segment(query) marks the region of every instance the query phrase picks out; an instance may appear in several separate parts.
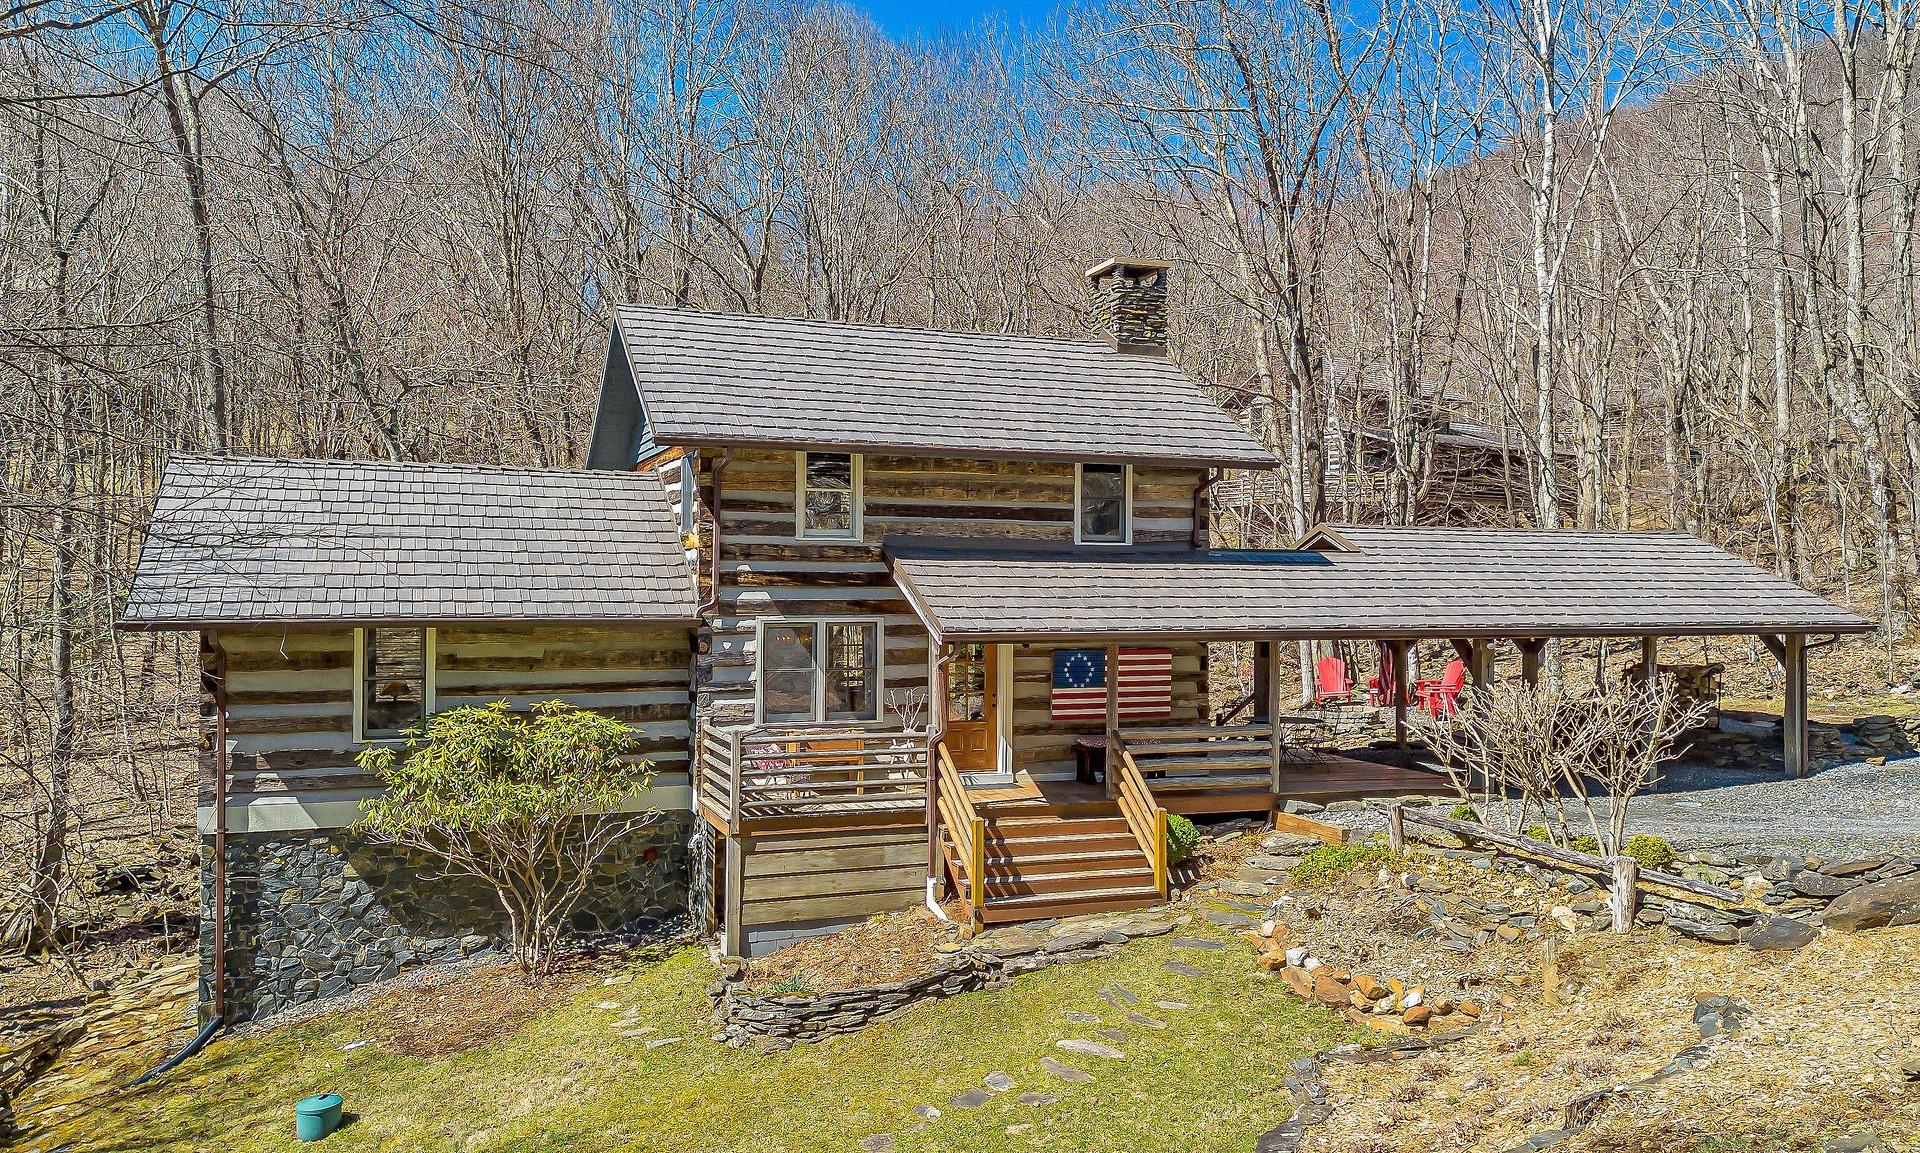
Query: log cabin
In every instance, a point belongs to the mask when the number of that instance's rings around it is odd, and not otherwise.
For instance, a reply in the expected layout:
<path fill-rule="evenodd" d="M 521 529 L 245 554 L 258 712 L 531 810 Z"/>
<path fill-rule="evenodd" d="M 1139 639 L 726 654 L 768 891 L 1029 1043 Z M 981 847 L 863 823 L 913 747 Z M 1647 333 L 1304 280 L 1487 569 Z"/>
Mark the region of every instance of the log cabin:
<path fill-rule="evenodd" d="M 166 471 L 123 624 L 200 631 L 206 676 L 203 950 L 210 1012 L 254 1016 L 389 976 L 403 966 L 490 948 L 499 928 L 484 896 L 436 884 L 428 864 L 358 840 L 349 828 L 376 782 L 354 768 L 354 755 L 455 701 L 566 699 L 638 726 L 653 783 L 630 803 L 664 817 L 604 869 L 580 918 L 584 929 L 689 913 L 737 957 L 883 913 L 924 905 L 988 923 L 1153 904 L 1170 895 L 1169 815 L 1276 814 L 1292 799 L 1443 791 L 1444 777 L 1287 747 L 1277 652 L 1300 639 L 1376 640 L 1399 652 L 1423 637 L 1450 640 L 1482 681 L 1497 644 L 1518 647 L 1528 676 L 1549 636 L 1633 637 L 1654 657 L 1660 636 L 1760 634 L 1787 669 L 1788 767 L 1804 766 L 1807 638 L 1871 628 L 1862 618 L 1685 534 L 1323 527 L 1284 551 L 1213 548 L 1208 493 L 1225 477 L 1280 464 L 1167 358 L 1166 263 L 1119 257 L 1089 269 L 1091 339 L 909 329 L 632 306 L 617 308 L 583 470 L 180 457 Z M 1252 641 L 1261 670 L 1250 719 L 1218 724 L 1207 677 L 1213 646 Z"/>

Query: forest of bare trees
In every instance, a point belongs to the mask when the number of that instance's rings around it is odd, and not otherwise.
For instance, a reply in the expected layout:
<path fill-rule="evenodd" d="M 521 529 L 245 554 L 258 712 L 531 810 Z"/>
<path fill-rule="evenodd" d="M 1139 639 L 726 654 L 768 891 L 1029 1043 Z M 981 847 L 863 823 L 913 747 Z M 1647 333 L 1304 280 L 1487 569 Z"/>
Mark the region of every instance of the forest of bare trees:
<path fill-rule="evenodd" d="M 1189 373 L 1253 423 L 1287 466 L 1222 513 L 1249 540 L 1282 544 L 1319 520 L 1465 520 L 1545 526 L 1682 528 L 1855 605 L 1902 633 L 1920 543 L 1920 326 L 1914 228 L 1920 190 L 1913 0 L 1393 0 L 1343 9 L 1322 0 L 1119 0 L 1066 10 L 1043 30 L 999 27 L 902 44 L 853 8 L 768 0 L 93 0 L 22 0 L 0 10 L 0 661 L 6 675 L 0 841 L 30 851 L 3 935 L 18 943 L 42 932 L 85 817 L 73 800 L 76 763 L 162 821 L 179 821 L 136 747 L 176 699 L 180 640 L 113 633 L 150 492 L 169 453 L 201 452 L 577 465 L 613 303 L 626 300 L 892 324 L 1063 334 L 1085 331 L 1084 267 L 1120 251 L 1175 260 L 1174 354 Z M 1438 451 L 1454 420 L 1499 446 L 1488 498 L 1461 512 Z"/>

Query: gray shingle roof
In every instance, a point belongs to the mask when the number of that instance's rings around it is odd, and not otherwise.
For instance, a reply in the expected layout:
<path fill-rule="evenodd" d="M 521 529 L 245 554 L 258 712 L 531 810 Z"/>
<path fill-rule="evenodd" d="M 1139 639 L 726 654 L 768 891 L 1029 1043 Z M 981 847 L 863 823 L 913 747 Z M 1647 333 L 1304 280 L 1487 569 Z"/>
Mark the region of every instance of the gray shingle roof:
<path fill-rule="evenodd" d="M 1255 552 L 990 546 L 888 541 L 896 577 L 924 620 L 948 641 L 1173 635 L 1221 637 L 1464 637 L 1656 635 L 1866 631 L 1873 626 L 1861 617 L 1689 535 L 1675 532 L 1548 532 L 1460 529 L 1340 528 L 1336 531 L 1359 551 Z"/>
<path fill-rule="evenodd" d="M 1274 467 L 1278 463 L 1171 362 L 1159 357 L 1116 353 L 1103 342 L 875 326 L 628 306 L 617 311 L 616 327 L 657 444 L 726 444 L 1065 459 Z M 631 443 L 631 431 L 596 430 L 594 443 Z"/>
<path fill-rule="evenodd" d="M 639 474 L 398 463 L 188 456 L 173 458 L 165 469 L 122 623 L 147 627 L 316 621 L 533 620 L 691 622 L 697 597 L 672 514 L 657 477 Z"/>

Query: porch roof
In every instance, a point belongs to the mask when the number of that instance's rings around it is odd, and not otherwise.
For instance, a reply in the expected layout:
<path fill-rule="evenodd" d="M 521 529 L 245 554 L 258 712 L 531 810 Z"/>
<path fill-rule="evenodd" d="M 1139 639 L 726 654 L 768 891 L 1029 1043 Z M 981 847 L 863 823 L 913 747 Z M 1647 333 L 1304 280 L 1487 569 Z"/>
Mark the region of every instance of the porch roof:
<path fill-rule="evenodd" d="M 1858 615 L 1685 533 L 1340 527 L 1318 530 L 1293 551 L 1249 551 L 975 544 L 895 540 L 886 545 L 896 580 L 926 626 L 945 642 L 1153 638 L 1253 639 L 1702 635 L 1864 632 L 1874 625 Z"/>

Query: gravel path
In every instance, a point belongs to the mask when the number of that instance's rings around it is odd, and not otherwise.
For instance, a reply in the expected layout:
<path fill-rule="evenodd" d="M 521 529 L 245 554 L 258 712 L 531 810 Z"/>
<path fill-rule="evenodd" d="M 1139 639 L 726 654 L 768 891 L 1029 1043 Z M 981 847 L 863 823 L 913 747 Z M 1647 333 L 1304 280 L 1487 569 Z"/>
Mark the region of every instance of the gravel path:
<path fill-rule="evenodd" d="M 1812 855 L 1845 856 L 1882 852 L 1920 854 L 1920 755 L 1910 755 L 1877 767 L 1858 761 L 1837 764 L 1799 780 L 1745 770 L 1685 764 L 1668 768 L 1659 793 L 1638 797 L 1630 804 L 1629 831 L 1661 836 L 1681 850 L 1716 850 L 1734 855 L 1791 849 Z M 1328 814 L 1321 818 L 1363 833 L 1386 829 L 1385 812 L 1371 808 L 1365 811 Z"/>

